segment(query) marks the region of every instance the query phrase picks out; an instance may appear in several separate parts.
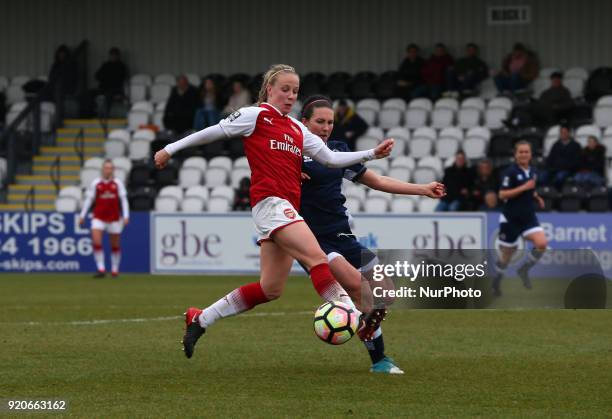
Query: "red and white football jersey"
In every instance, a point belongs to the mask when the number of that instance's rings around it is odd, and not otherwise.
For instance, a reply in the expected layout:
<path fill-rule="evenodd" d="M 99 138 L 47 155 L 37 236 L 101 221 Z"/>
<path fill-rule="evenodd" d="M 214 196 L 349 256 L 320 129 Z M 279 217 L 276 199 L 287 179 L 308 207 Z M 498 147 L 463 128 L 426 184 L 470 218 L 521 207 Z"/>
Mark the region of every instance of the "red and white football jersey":
<path fill-rule="evenodd" d="M 85 216 L 92 202 L 94 202 L 93 217 L 105 222 L 112 222 L 120 220 L 122 216 L 129 219 L 129 207 L 127 203 L 127 192 L 122 182 L 118 179 L 114 178 L 110 180 L 105 180 L 101 178 L 96 178 L 87 190 L 86 199 L 81 214 L 81 218 Z"/>
<path fill-rule="evenodd" d="M 302 123 L 291 117 L 283 114 L 273 106 L 265 102 L 260 107 L 246 107 L 235 112 L 218 124 L 228 137 L 244 137 L 244 149 L 252 172 L 251 179 L 250 195 L 252 207 L 265 198 L 273 196 L 288 200 L 296 208 L 300 208 L 301 179 L 302 155 L 313 156 L 325 145 L 319 137 L 311 133 Z"/>

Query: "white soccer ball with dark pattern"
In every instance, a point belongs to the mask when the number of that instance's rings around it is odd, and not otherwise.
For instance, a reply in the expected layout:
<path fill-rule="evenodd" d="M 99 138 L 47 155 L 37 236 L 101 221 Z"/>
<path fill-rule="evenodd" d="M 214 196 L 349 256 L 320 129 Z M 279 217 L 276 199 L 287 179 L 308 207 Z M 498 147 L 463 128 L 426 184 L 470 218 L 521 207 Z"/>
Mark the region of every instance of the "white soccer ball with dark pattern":
<path fill-rule="evenodd" d="M 351 339 L 356 332 L 359 320 L 357 312 L 347 304 L 339 301 L 327 302 L 320 306 L 315 313 L 314 320 L 314 329 L 317 336 L 325 342 L 334 345 L 339 345 L 344 343 Z"/>

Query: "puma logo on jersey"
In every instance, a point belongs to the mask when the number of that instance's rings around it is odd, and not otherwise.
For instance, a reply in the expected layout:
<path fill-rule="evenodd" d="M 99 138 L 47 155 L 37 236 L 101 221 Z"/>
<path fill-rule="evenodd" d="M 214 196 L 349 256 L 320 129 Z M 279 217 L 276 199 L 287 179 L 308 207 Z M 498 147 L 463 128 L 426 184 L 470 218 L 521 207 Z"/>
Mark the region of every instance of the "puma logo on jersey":
<path fill-rule="evenodd" d="M 273 125 L 272 122 L 273 118 L 271 118 L 263 117 L 263 120 L 267 122 L 271 125 Z"/>

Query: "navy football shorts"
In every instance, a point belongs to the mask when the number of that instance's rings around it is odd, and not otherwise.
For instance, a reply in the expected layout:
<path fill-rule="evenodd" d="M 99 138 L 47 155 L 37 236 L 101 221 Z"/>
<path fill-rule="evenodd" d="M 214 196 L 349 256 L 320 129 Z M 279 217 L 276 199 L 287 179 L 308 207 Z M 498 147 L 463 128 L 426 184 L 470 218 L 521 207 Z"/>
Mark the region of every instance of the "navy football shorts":
<path fill-rule="evenodd" d="M 500 223 L 498 239 L 499 243 L 507 247 L 516 247 L 518 244 L 520 236 L 524 237 L 537 231 L 543 231 L 536 216 L 530 217 L 525 219 L 513 220 L 507 220 L 502 214 L 500 217 Z"/>

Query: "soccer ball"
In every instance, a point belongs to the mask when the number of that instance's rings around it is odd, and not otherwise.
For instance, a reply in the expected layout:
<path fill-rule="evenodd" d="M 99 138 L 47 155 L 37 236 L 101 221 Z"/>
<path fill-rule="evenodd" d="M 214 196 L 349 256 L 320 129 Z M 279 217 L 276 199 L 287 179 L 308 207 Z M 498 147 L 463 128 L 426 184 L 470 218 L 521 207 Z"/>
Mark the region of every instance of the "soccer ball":
<path fill-rule="evenodd" d="M 344 343 L 351 339 L 356 332 L 358 324 L 358 315 L 356 311 L 347 304 L 339 301 L 327 302 L 322 305 L 316 310 L 314 318 L 314 329 L 315 333 L 319 338 L 327 343 L 334 345 L 339 345 Z"/>

